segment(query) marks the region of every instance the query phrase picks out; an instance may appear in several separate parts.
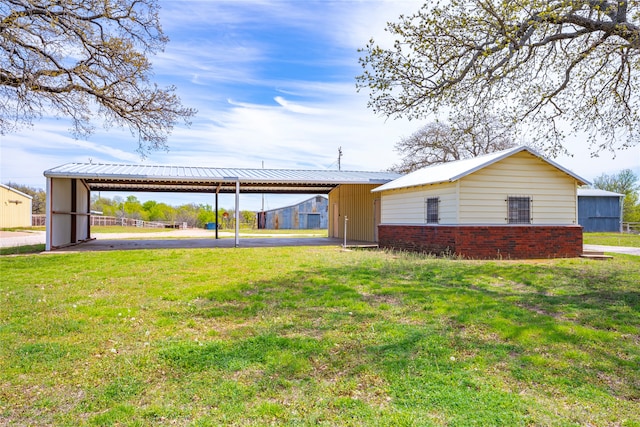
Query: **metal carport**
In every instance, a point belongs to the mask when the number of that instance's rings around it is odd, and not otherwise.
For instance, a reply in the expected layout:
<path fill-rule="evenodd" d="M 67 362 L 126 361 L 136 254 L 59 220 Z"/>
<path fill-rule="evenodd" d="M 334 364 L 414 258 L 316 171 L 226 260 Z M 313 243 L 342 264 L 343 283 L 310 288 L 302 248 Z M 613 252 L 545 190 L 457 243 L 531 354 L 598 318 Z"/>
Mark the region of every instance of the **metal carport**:
<path fill-rule="evenodd" d="M 235 194 L 236 229 L 235 246 L 239 245 L 239 194 L 244 193 L 289 194 L 327 194 L 341 185 L 380 185 L 399 177 L 397 173 L 385 172 L 319 170 L 218 168 L 208 167 L 87 163 L 69 163 L 45 171 L 43 175 L 47 178 L 46 251 L 84 242 L 91 239 L 90 220 L 91 191 L 170 192 L 207 193 L 216 194 L 216 212 L 218 211 L 217 194 Z"/>

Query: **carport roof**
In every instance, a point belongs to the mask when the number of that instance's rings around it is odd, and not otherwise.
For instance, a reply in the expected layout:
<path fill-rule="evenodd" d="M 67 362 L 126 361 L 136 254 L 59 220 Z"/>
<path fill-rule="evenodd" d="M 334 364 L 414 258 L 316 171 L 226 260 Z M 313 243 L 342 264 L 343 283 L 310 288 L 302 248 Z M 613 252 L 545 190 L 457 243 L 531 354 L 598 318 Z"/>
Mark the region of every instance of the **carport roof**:
<path fill-rule="evenodd" d="M 156 165 L 84 163 L 69 163 L 44 171 L 46 178 L 73 178 L 83 180 L 91 191 L 140 191 L 147 192 L 236 193 L 236 182 L 240 182 L 240 193 L 277 193 L 326 194 L 339 185 L 344 184 L 383 184 L 398 178 L 399 174 L 386 172 L 319 170 L 218 168 L 208 167 Z"/>

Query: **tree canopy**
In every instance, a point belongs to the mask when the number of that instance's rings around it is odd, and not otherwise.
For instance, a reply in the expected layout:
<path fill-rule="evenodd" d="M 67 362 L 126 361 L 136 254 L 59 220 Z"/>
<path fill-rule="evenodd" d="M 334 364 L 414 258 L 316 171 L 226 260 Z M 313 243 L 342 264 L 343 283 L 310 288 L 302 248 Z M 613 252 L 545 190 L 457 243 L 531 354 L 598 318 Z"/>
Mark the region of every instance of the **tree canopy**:
<path fill-rule="evenodd" d="M 141 203 L 136 196 L 130 195 L 124 199 L 118 195 L 112 199 L 92 193 L 91 210 L 102 212 L 102 215 L 120 218 L 140 219 L 146 221 L 166 221 L 180 223 L 186 223 L 190 227 L 204 227 L 208 223 L 216 221 L 216 213 L 212 206 L 207 204 L 197 204 L 191 203 L 178 206 L 171 206 L 165 203 L 149 200 Z M 223 213 L 233 213 L 233 209 L 219 208 L 218 213 L 218 219 L 222 228 L 232 228 L 235 218 L 232 214 L 228 215 L 226 220 Z M 241 219 L 240 226 L 245 227 L 252 227 L 256 225 L 256 213 L 249 211 L 241 211 Z"/>
<path fill-rule="evenodd" d="M 594 188 L 605 190 L 627 195 L 634 193 L 640 190 L 640 186 L 638 183 L 638 176 L 630 169 L 625 169 L 613 175 L 603 174 L 595 178 L 593 182 Z"/>
<path fill-rule="evenodd" d="M 484 117 L 478 122 L 472 117 L 463 117 L 456 122 L 449 124 L 437 121 L 428 123 L 409 136 L 401 139 L 395 146 L 395 150 L 402 155 L 401 163 L 391 166 L 390 170 L 402 173 L 407 173 L 430 165 L 469 158 L 502 150 L 515 146 L 516 144 L 510 130 L 501 125 L 499 121 L 492 117 Z"/>
<path fill-rule="evenodd" d="M 380 47 L 373 39 L 361 50 L 363 73 L 356 78 L 358 88 L 370 90 L 369 106 L 376 112 L 391 116 L 422 118 L 432 113 L 475 115 L 492 114 L 509 126 L 524 125 L 531 141 L 543 143 L 547 152 L 556 153 L 563 150 L 563 141 L 568 133 L 586 133 L 593 154 L 607 149 L 630 148 L 640 141 L 639 88 L 638 76 L 640 69 L 640 1 L 576 0 L 525 0 L 516 2 L 491 0 L 451 0 L 444 3 L 429 2 L 413 15 L 400 17 L 397 23 L 388 23 L 386 30 L 396 39 L 391 48 Z"/>
<path fill-rule="evenodd" d="M 96 115 L 104 118 L 106 126 L 128 127 L 138 139 L 138 151 L 143 154 L 151 150 L 165 147 L 167 137 L 177 120 L 184 119 L 187 123 L 196 110 L 184 107 L 175 92 L 175 87 L 160 88 L 149 80 L 152 68 L 149 57 L 163 49 L 168 40 L 159 24 L 157 0 L 6 0 L 0 3 L 0 133 L 4 134 L 30 124 L 50 111 L 72 119 L 74 135 L 82 137 L 93 130 L 92 120 Z"/>
<path fill-rule="evenodd" d="M 613 174 L 603 174 L 595 178 L 593 182 L 593 187 L 595 188 L 613 192 L 625 195 L 623 206 L 623 220 L 626 222 L 640 222 L 640 196 L 638 193 L 640 186 L 638 183 L 639 177 L 630 169 L 625 169 Z"/>

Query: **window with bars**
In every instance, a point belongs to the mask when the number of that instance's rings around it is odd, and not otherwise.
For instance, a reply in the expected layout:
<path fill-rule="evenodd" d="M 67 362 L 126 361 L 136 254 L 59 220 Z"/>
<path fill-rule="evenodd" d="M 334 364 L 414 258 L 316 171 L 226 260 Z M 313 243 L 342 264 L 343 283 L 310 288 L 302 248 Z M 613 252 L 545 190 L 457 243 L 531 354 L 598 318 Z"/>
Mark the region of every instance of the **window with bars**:
<path fill-rule="evenodd" d="M 531 224 L 531 198 L 524 196 L 509 196 L 507 200 L 508 206 L 508 224 Z"/>
<path fill-rule="evenodd" d="M 431 198 L 426 198 L 425 203 L 425 219 L 426 223 L 439 223 L 439 197 L 433 197 Z"/>

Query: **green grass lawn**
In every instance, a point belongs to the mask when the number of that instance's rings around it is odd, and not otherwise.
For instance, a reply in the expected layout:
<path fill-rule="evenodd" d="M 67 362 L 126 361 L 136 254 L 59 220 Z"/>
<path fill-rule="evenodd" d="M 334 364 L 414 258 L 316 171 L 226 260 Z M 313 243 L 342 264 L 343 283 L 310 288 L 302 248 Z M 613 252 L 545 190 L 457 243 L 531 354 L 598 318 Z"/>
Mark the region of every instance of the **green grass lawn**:
<path fill-rule="evenodd" d="M 45 244 L 36 244 L 34 245 L 28 245 L 18 246 L 12 247 L 0 248 L 0 255 L 8 255 L 27 254 L 31 254 L 45 251 Z"/>
<path fill-rule="evenodd" d="M 637 257 L 618 255 L 608 262 L 578 259 L 531 262 L 486 262 L 428 258 L 375 251 L 344 252 L 332 247 L 300 247 L 292 248 L 126 251 L 11 256 L 0 258 L 0 425 L 123 426 L 311 425 L 558 426 L 640 426 L 640 264 Z"/>
<path fill-rule="evenodd" d="M 583 238 L 584 244 L 631 247 L 640 247 L 640 234 L 618 233 L 583 233 Z"/>

